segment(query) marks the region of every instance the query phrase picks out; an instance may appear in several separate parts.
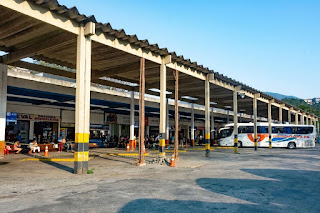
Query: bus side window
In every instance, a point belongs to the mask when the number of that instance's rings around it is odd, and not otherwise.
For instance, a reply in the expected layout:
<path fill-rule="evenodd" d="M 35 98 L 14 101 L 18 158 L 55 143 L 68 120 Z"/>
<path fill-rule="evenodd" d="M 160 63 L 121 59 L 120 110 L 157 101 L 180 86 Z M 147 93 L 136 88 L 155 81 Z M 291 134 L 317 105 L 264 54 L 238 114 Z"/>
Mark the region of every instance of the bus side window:
<path fill-rule="evenodd" d="M 306 127 L 307 130 L 306 131 L 307 134 L 309 134 L 313 133 L 313 127 Z"/>
<path fill-rule="evenodd" d="M 291 127 L 292 131 L 292 134 L 297 134 L 297 127 Z"/>
<path fill-rule="evenodd" d="M 257 132 L 260 133 L 268 133 L 267 130 L 268 129 L 264 126 L 258 126 L 257 128 Z"/>
<path fill-rule="evenodd" d="M 288 134 L 292 134 L 292 130 L 291 127 L 284 127 L 284 133 Z"/>
<path fill-rule="evenodd" d="M 272 132 L 273 134 L 278 133 L 277 130 L 277 128 L 276 127 L 272 127 Z"/>
<path fill-rule="evenodd" d="M 272 133 L 276 133 L 274 134 L 279 133 L 284 133 L 284 128 L 282 127 L 273 127 L 272 129 Z"/>
<path fill-rule="evenodd" d="M 247 126 L 246 129 L 246 133 L 250 133 L 253 134 L 254 132 L 254 128 L 251 126 Z"/>
<path fill-rule="evenodd" d="M 297 134 L 311 134 L 313 131 L 313 127 L 297 127 Z"/>

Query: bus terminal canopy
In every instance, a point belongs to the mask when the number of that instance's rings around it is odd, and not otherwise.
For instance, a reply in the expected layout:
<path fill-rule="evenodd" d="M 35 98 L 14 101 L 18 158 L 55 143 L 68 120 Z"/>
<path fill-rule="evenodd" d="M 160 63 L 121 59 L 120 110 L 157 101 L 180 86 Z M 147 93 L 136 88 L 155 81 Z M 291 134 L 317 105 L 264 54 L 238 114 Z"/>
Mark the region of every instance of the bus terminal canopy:
<path fill-rule="evenodd" d="M 257 117 L 267 118 L 271 127 L 271 120 L 278 120 L 281 124 L 285 121 L 298 123 L 300 116 L 300 123 L 304 124 L 305 119 L 314 123 L 318 118 L 299 109 L 274 98 L 253 88 L 196 63 L 164 48 L 160 48 L 157 44 L 151 44 L 146 40 L 141 40 L 135 35 L 127 35 L 124 30 L 113 29 L 109 23 L 104 24 L 97 22 L 94 16 L 86 16 L 78 12 L 77 8 L 68 8 L 60 4 L 55 0 L 0 0 L 0 50 L 6 53 L 0 57 L 0 75 L 3 91 L 0 91 L 0 118 L 5 117 L 7 83 L 6 79 L 7 65 L 19 67 L 72 79 L 76 79 L 75 114 L 75 173 L 81 174 L 86 173 L 88 166 L 89 147 L 90 97 L 91 83 L 119 89 L 128 92 L 139 91 L 139 135 L 144 135 L 145 107 L 144 93 L 160 97 L 159 148 L 160 156 L 165 156 L 165 138 L 168 139 L 167 126 L 167 110 L 166 102 L 167 98 L 175 98 L 175 125 L 178 126 L 178 100 L 192 103 L 192 112 L 194 104 L 205 105 L 205 143 L 206 157 L 210 152 L 210 107 L 232 110 L 235 124 L 237 123 L 238 112 L 243 112 L 248 115 L 254 115 L 255 131 L 255 141 L 257 137 L 256 129 Z M 5 119 L 0 119 L 0 145 L 4 143 L 4 137 Z M 46 66 L 41 63 L 27 63 L 24 58 L 30 58 L 59 66 Z M 130 111 L 130 125 L 134 130 L 134 106 Z M 178 144 L 176 138 L 174 151 L 175 159 L 178 155 Z M 139 148 L 139 163 L 143 162 L 143 150 Z M 144 146 L 143 139 L 139 139 L 140 147 Z M 130 140 L 133 140 L 133 131 L 130 130 Z M 237 141 L 237 137 L 235 133 L 235 148 Z M 175 134 L 178 136 L 178 127 Z"/>
<path fill-rule="evenodd" d="M 146 93 L 159 96 L 159 93 L 148 90 L 153 88 L 160 89 L 160 65 L 165 57 L 172 56 L 167 66 L 167 91 L 174 93 L 174 70 L 179 70 L 179 99 L 188 102 L 204 105 L 205 93 L 204 82 L 207 74 L 213 74 L 210 83 L 210 101 L 216 103 L 215 107 L 224 109 L 229 106 L 233 107 L 233 92 L 235 88 L 241 86 L 239 93 L 244 93 L 246 97 L 238 99 L 238 107 L 247 114 L 252 114 L 252 99 L 256 93 L 261 95 L 258 99 L 258 116 L 267 117 L 267 103 L 273 98 L 248 86 L 220 74 L 187 59 L 182 56 L 177 56 L 174 52 L 170 52 L 165 48 L 159 48 L 157 44 L 151 44 L 146 40 L 139 40 L 136 35 L 127 35 L 124 30 L 113 29 L 109 23 L 103 24 L 96 21 L 94 16 L 87 16 L 80 14 L 76 7 L 68 8 L 59 4 L 56 0 L 34 0 L 30 1 L 16 0 L 1 0 L 0 5 L 0 49 L 8 54 L 1 57 L 0 62 L 6 64 L 67 77 L 75 79 L 75 74 L 65 71 L 46 67 L 22 61 L 20 60 L 27 57 L 75 69 L 76 67 L 77 43 L 77 36 L 79 32 L 79 26 L 84 25 L 90 22 L 95 23 L 95 33 L 91 36 L 92 42 L 92 82 L 126 90 L 138 90 L 139 79 L 140 57 L 144 57 L 146 61 L 145 70 Z M 283 110 L 299 110 L 276 99 L 272 106 L 277 107 L 283 104 Z M 126 82 L 126 84 L 106 80 L 102 77 L 107 77 Z M 273 114 L 274 118 L 278 118 L 278 110 Z M 283 112 L 285 121 L 288 114 Z"/>

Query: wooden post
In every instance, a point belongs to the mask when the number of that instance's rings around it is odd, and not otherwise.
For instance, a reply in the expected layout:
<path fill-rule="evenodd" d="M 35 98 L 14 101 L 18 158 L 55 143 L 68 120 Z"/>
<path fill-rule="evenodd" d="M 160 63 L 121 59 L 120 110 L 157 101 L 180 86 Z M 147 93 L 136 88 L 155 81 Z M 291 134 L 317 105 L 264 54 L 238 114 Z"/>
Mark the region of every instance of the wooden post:
<path fill-rule="evenodd" d="M 145 103 L 144 99 L 145 93 L 145 60 L 146 59 L 142 58 L 140 60 L 140 77 L 139 96 L 139 161 L 138 165 L 145 165 L 144 158 L 145 150 L 145 146 L 144 142 L 145 134 L 144 135 L 145 129 Z"/>
<path fill-rule="evenodd" d="M 178 103 L 178 97 L 179 79 L 179 72 L 176 70 L 174 74 L 175 80 L 175 129 L 174 146 L 174 157 L 177 161 L 179 158 L 179 124 L 179 120 Z"/>

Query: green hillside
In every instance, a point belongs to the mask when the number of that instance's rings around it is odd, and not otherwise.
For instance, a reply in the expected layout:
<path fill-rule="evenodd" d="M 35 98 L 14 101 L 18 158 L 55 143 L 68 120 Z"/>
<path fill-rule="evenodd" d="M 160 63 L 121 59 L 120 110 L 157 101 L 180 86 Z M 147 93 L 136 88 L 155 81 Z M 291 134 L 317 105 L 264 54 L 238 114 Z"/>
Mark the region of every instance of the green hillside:
<path fill-rule="evenodd" d="M 312 114 L 314 114 L 318 116 L 320 116 L 320 103 L 312 105 L 308 105 L 304 100 L 298 99 L 289 98 L 285 98 L 281 100 L 283 101 L 294 106 L 306 111 Z"/>

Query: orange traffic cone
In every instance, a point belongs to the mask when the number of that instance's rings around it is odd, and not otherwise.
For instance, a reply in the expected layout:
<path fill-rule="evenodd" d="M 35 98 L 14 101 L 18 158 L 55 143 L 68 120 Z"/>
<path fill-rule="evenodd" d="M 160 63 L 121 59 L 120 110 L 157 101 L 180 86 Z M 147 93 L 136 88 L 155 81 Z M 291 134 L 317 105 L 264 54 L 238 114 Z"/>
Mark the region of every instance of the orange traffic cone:
<path fill-rule="evenodd" d="M 48 146 L 46 146 L 45 149 L 44 157 L 49 157 Z"/>
<path fill-rule="evenodd" d="M 175 164 L 174 153 L 171 158 L 170 167 L 175 167 Z"/>
<path fill-rule="evenodd" d="M 143 154 L 147 153 L 146 152 L 145 146 L 143 146 Z"/>
<path fill-rule="evenodd" d="M 130 149 L 129 143 L 127 143 L 127 144 L 126 149 L 129 153 Z"/>

